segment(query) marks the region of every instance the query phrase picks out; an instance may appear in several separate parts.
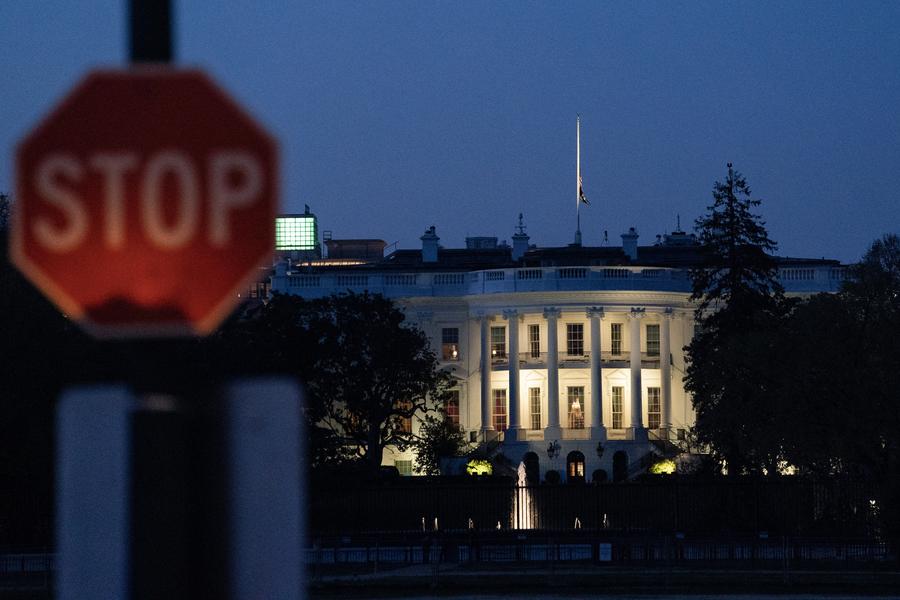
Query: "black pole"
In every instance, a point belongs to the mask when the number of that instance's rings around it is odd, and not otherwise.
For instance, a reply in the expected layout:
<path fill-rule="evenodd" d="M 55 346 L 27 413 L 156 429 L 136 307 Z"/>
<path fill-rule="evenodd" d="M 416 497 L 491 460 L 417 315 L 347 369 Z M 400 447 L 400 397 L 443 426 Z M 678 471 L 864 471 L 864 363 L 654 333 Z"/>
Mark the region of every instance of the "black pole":
<path fill-rule="evenodd" d="M 130 52 L 130 62 L 135 63 L 168 63 L 173 61 L 172 26 L 172 19 L 171 0 L 129 0 Z"/>

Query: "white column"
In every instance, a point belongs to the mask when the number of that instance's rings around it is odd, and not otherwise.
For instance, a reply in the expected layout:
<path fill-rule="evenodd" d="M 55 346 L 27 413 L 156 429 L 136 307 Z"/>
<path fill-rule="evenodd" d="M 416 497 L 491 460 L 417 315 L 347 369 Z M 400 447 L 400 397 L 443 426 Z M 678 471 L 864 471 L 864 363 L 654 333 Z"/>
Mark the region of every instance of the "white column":
<path fill-rule="evenodd" d="M 664 430 L 667 437 L 671 426 L 671 359 L 670 322 L 673 317 L 673 310 L 670 308 L 666 308 L 662 316 L 660 327 L 660 371 L 661 405 L 660 426 Z"/>
<path fill-rule="evenodd" d="M 518 342 L 519 316 L 517 310 L 503 310 L 503 317 L 508 321 L 509 343 L 509 373 L 508 398 L 509 416 L 508 429 L 505 435 L 505 441 L 517 441 L 520 437 L 521 427 L 520 423 L 519 382 L 519 347 Z"/>
<path fill-rule="evenodd" d="M 543 315 L 547 321 L 548 339 L 547 367 L 548 373 L 548 407 L 547 426 L 545 430 L 545 440 L 555 440 L 561 437 L 559 402 L 558 345 L 557 321 L 561 311 L 556 308 L 544 308 Z"/>
<path fill-rule="evenodd" d="M 601 319 L 604 315 L 604 308 L 590 307 L 585 311 L 590 322 L 590 342 L 591 346 L 590 355 L 591 383 L 591 409 L 590 424 L 591 438 L 606 441 L 606 430 L 603 424 L 603 410 L 601 364 Z"/>
<path fill-rule="evenodd" d="M 490 404 L 491 396 L 491 363 L 489 329 L 490 317 L 487 315 L 478 316 L 480 321 L 481 371 L 481 432 L 493 430 L 491 419 L 491 408 Z"/>
<path fill-rule="evenodd" d="M 632 429 L 635 440 L 647 438 L 647 433 L 643 423 L 642 394 L 641 367 L 640 322 L 646 310 L 642 308 L 632 308 L 629 314 L 630 328 L 630 360 L 631 382 L 631 406 L 629 427 Z"/>

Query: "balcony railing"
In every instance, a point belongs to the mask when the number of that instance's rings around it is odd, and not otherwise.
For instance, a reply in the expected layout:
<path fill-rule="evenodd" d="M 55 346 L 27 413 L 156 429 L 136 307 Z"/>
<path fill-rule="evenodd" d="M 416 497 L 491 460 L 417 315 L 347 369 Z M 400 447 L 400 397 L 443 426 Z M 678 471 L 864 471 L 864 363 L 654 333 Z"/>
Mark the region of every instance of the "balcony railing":
<path fill-rule="evenodd" d="M 561 362 L 568 362 L 585 363 L 589 362 L 590 356 L 590 352 L 583 352 L 579 354 L 575 354 L 563 353 L 562 352 L 558 355 Z"/>
<path fill-rule="evenodd" d="M 619 353 L 613 353 L 609 351 L 602 351 L 601 354 L 601 362 L 628 362 L 630 359 L 630 354 L 624 351 Z"/>
<path fill-rule="evenodd" d="M 492 351 L 491 360 L 491 365 L 505 365 L 509 363 L 509 359 L 507 353 L 503 352 Z"/>
<path fill-rule="evenodd" d="M 529 365 L 542 365 L 546 364 L 547 357 L 547 353 L 543 352 L 534 352 L 529 351 L 525 352 L 520 352 L 519 357 L 520 365 L 528 366 Z"/>
<path fill-rule="evenodd" d="M 641 352 L 641 358 L 642 366 L 648 366 L 654 368 L 659 366 L 660 360 L 660 354 L 657 352 L 653 353 Z"/>

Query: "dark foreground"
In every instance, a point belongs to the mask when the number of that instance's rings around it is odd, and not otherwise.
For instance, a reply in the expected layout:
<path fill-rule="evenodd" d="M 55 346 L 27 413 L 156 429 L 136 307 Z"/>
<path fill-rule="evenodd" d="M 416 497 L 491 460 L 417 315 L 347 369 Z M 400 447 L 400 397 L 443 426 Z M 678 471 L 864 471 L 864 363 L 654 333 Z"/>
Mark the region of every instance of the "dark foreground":
<path fill-rule="evenodd" d="M 667 599 L 681 596 L 708 599 L 723 597 L 761 598 L 766 595 L 789 596 L 800 598 L 871 597 L 900 598 L 900 571 L 892 570 L 825 571 L 819 570 L 801 571 L 716 569 L 655 569 L 628 567 L 586 565 L 561 568 L 536 568 L 529 564 L 485 565 L 415 565 L 379 570 L 352 568 L 332 568 L 309 574 L 310 598 L 427 598 L 436 597 L 485 599 L 504 597 L 531 598 L 576 598 L 631 597 Z"/>

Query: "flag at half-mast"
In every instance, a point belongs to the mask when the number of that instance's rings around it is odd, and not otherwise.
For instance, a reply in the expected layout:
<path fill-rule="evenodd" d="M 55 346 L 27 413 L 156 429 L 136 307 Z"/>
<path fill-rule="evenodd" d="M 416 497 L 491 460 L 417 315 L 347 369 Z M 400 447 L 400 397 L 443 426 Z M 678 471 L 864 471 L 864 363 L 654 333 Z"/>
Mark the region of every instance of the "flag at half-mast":
<path fill-rule="evenodd" d="M 581 173 L 580 156 L 580 115 L 577 119 L 577 191 L 576 206 L 580 206 L 580 202 L 586 205 L 590 205 L 590 204 L 583 190 L 583 181 Z"/>

